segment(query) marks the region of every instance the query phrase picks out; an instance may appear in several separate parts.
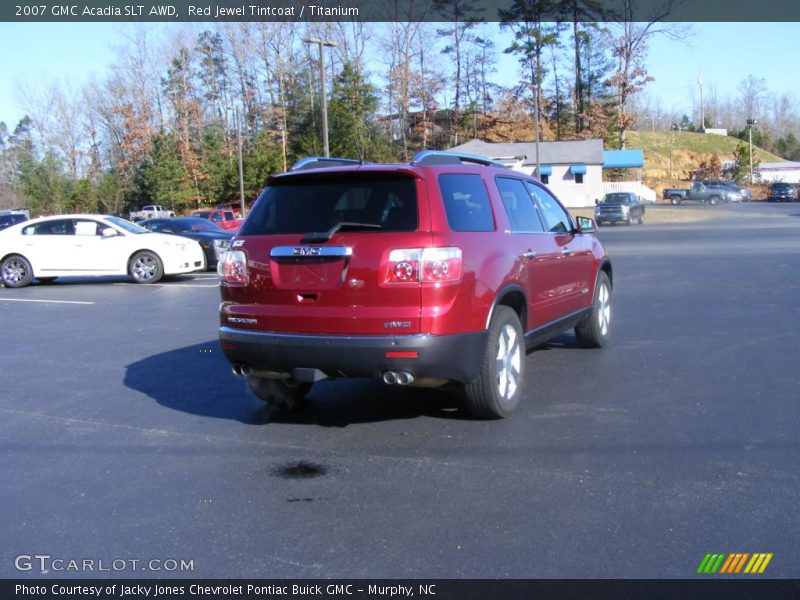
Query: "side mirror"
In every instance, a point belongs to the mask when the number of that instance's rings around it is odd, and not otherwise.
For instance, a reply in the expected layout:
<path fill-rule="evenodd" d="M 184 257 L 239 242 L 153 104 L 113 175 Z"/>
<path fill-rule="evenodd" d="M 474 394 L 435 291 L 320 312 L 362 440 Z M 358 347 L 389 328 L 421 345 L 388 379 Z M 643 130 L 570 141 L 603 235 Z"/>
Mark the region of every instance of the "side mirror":
<path fill-rule="evenodd" d="M 104 238 L 113 237 L 118 235 L 118 233 L 116 229 L 109 227 L 105 227 L 107 228 L 102 229 L 102 235 Z"/>
<path fill-rule="evenodd" d="M 593 233 L 597 231 L 597 227 L 595 222 L 592 218 L 580 216 L 579 215 L 576 219 L 578 231 L 580 233 Z"/>

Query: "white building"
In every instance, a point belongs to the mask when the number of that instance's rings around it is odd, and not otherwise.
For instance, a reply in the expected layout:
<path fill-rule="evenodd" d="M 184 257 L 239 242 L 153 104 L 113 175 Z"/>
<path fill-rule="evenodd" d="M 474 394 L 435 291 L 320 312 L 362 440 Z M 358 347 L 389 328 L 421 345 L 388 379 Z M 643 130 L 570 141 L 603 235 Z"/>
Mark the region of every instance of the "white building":
<path fill-rule="evenodd" d="M 767 183 L 777 182 L 794 183 L 800 183 L 800 162 L 788 162 L 766 163 L 760 163 L 758 166 L 757 179 L 762 182 Z"/>
<path fill-rule="evenodd" d="M 594 206 L 595 200 L 604 196 L 603 168 L 641 168 L 643 164 L 641 151 L 604 152 L 602 139 L 570 141 L 539 142 L 539 159 L 540 171 L 536 173 L 536 144 L 531 142 L 518 143 L 490 143 L 474 139 L 466 143 L 455 147 L 451 151 L 472 154 L 503 162 L 512 169 L 538 178 L 552 190 L 566 207 L 583 207 Z"/>

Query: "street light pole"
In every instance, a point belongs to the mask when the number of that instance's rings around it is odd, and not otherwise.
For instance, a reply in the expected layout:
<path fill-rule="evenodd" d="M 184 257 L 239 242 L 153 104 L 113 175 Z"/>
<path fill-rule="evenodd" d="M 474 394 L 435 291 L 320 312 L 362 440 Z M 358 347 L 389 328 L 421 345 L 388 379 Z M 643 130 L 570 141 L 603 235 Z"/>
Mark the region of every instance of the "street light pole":
<path fill-rule="evenodd" d="M 323 153 L 324 157 L 329 157 L 328 115 L 327 114 L 327 102 L 325 90 L 325 68 L 323 46 L 332 47 L 338 46 L 335 42 L 319 38 L 307 38 L 302 41 L 308 44 L 317 44 L 319 49 L 319 65 L 320 87 L 321 110 L 322 114 L 323 142 Z"/>
<path fill-rule="evenodd" d="M 240 206 L 240 211 L 243 218 L 246 214 L 246 209 L 244 189 L 243 172 L 242 146 L 241 125 L 239 117 L 238 106 L 235 110 L 235 115 L 237 135 L 238 170 L 239 176 Z"/>
<path fill-rule="evenodd" d="M 749 131 L 749 180 L 751 188 L 753 184 L 753 159 L 752 152 L 753 154 L 752 143 L 752 127 L 757 124 L 757 120 L 753 119 L 747 119 L 747 123 Z"/>

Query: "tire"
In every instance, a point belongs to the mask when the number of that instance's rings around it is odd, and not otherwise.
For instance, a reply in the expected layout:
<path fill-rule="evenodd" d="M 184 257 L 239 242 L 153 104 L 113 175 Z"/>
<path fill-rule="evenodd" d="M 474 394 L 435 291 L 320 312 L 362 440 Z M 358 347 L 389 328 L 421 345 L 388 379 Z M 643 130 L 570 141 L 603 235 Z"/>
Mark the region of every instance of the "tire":
<path fill-rule="evenodd" d="M 511 308 L 504 306 L 497 306 L 490 322 L 487 344 L 479 378 L 463 387 L 463 395 L 466 408 L 474 416 L 487 419 L 494 419 L 507 417 L 516 409 L 520 402 L 524 383 L 525 349 L 524 335 L 518 316 Z"/>
<path fill-rule="evenodd" d="M 640 225 L 644 225 L 644 216 L 643 214 L 638 217 L 637 222 Z"/>
<path fill-rule="evenodd" d="M 245 378 L 251 392 L 271 408 L 282 411 L 291 411 L 309 392 L 313 384 L 297 382 L 292 380 L 265 379 L 250 375 Z"/>
<path fill-rule="evenodd" d="M 591 312 L 575 328 L 575 335 L 580 346 L 584 348 L 599 348 L 605 346 L 609 340 L 611 311 L 611 295 L 612 289 L 610 281 L 606 273 L 602 271 L 598 275 Z"/>
<path fill-rule="evenodd" d="M 672 205 L 680 205 L 683 199 L 679 196 L 671 196 L 670 200 Z"/>
<path fill-rule="evenodd" d="M 37 276 L 36 278 L 40 283 L 45 284 L 50 284 L 54 282 L 57 278 L 58 277 L 39 277 Z"/>
<path fill-rule="evenodd" d="M 4 259 L 0 265 L 0 278 L 5 286 L 9 288 L 21 288 L 30 285 L 34 277 L 32 268 L 28 260 L 24 257 L 20 255 L 10 255 Z"/>
<path fill-rule="evenodd" d="M 136 283 L 147 284 L 158 282 L 163 276 L 163 265 L 160 258 L 154 253 L 150 251 L 142 251 L 135 254 L 131 259 L 129 265 L 129 273 Z"/>
<path fill-rule="evenodd" d="M 711 196 L 708 201 L 711 206 L 715 206 L 719 204 L 719 197 L 717 196 Z"/>

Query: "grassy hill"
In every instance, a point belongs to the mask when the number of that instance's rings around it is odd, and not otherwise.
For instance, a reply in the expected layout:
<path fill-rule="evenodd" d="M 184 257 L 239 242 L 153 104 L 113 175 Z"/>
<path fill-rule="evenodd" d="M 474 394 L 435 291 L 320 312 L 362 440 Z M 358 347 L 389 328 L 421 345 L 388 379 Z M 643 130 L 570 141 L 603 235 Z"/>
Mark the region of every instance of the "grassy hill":
<path fill-rule="evenodd" d="M 732 137 L 698 133 L 657 131 L 653 132 L 640 132 L 630 131 L 627 137 L 627 147 L 633 149 L 643 149 L 645 163 L 644 179 L 657 186 L 658 182 L 670 180 L 669 172 L 670 146 L 672 142 L 673 181 L 688 180 L 690 170 L 697 169 L 702 160 L 708 160 L 713 154 L 717 154 L 721 161 L 732 160 L 734 151 L 739 141 Z M 754 159 L 761 162 L 778 162 L 786 160 L 754 146 Z"/>

